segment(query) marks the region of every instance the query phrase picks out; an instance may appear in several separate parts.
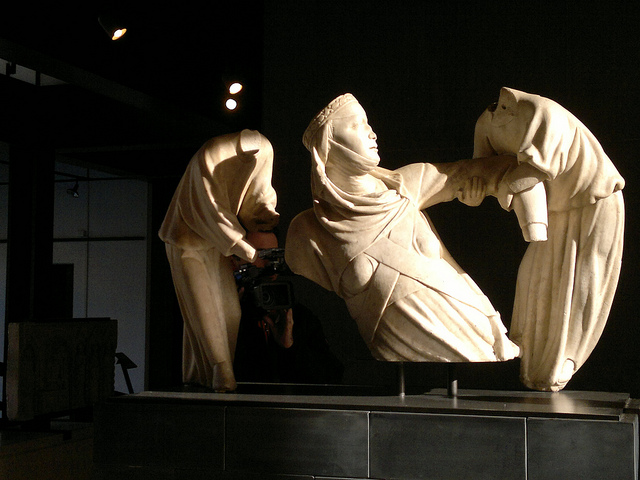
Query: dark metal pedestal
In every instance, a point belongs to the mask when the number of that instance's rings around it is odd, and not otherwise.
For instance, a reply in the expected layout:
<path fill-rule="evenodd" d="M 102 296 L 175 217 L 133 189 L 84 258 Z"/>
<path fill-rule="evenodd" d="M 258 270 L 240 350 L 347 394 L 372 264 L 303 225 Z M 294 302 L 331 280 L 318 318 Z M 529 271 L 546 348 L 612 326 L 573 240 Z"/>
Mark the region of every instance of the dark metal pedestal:
<path fill-rule="evenodd" d="M 331 395 L 322 395 L 323 387 L 284 386 L 287 395 L 259 394 L 260 386 L 254 386 L 252 394 L 218 394 L 207 392 L 150 392 L 114 398 L 102 406 L 96 414 L 94 459 L 97 479 L 169 478 L 248 479 L 457 479 L 523 480 L 558 479 L 602 480 L 638 479 L 638 405 L 625 394 L 589 392 L 542 393 L 538 392 L 459 391 L 452 397 L 450 388 L 419 395 L 376 395 L 348 387 L 333 387 Z"/>

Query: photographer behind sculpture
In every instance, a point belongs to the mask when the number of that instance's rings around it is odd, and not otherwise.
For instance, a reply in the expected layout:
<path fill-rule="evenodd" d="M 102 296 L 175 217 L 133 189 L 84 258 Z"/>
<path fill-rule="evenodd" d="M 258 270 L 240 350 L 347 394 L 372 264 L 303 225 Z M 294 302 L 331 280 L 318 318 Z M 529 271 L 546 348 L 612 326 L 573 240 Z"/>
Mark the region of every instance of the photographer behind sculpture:
<path fill-rule="evenodd" d="M 242 313 L 235 356 L 234 369 L 236 380 L 241 382 L 333 384 L 341 382 L 343 366 L 330 350 L 323 333 L 320 321 L 307 307 L 294 302 L 292 288 L 289 282 L 278 279 L 278 275 L 292 274 L 284 262 L 284 250 L 279 248 L 276 234 L 272 232 L 249 232 L 246 240 L 258 250 L 258 259 L 250 264 L 242 263 L 236 258 L 235 274 Z"/>

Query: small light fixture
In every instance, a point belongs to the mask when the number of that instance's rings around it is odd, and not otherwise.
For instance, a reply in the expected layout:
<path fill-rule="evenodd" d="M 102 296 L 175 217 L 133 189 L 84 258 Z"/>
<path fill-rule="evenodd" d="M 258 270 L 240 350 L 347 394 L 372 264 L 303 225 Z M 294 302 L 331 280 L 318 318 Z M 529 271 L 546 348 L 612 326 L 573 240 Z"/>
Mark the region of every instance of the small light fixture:
<path fill-rule="evenodd" d="M 114 17 L 110 15 L 101 15 L 98 19 L 100 24 L 107 34 L 112 40 L 117 40 L 121 38 L 126 33 L 127 29 Z"/>
<path fill-rule="evenodd" d="M 234 82 L 229 86 L 228 90 L 230 94 L 234 95 L 238 93 L 243 89 L 243 85 L 242 84 L 238 82 Z"/>
<path fill-rule="evenodd" d="M 235 99 L 231 98 L 229 98 L 225 101 L 225 105 L 228 110 L 232 111 L 236 109 L 238 105 L 238 103 Z"/>
<path fill-rule="evenodd" d="M 73 187 L 68 189 L 67 188 L 67 193 L 75 198 L 79 198 L 79 192 L 78 194 L 79 184 L 77 180 L 76 181 Z"/>

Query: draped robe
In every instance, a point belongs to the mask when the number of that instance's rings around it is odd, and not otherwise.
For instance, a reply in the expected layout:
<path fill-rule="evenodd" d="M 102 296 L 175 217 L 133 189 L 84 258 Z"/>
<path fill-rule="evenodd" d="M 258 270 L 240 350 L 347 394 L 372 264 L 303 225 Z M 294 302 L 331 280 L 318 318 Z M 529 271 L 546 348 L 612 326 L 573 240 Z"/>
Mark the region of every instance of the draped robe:
<path fill-rule="evenodd" d="M 245 227 L 257 229 L 260 224 L 266 229 L 277 223 L 278 215 L 275 211 L 276 194 L 271 185 L 273 150 L 269 141 L 256 131 L 242 130 L 242 132 L 215 137 L 204 144 L 190 161 L 172 199 L 159 233 L 160 238 L 165 242 L 175 288 L 184 322 L 183 351 L 183 381 L 207 386 L 219 390 L 233 390 L 236 386 L 232 366 L 241 313 L 230 256 L 236 255 L 251 263 L 258 253 L 245 239 Z M 243 152 L 243 140 L 252 140 L 246 144 L 256 148 L 255 152 Z"/>
<path fill-rule="evenodd" d="M 285 249 L 287 263 L 293 271 L 308 278 L 343 298 L 364 340 L 375 358 L 386 361 L 437 362 L 499 361 L 517 357 L 518 349 L 508 339 L 499 315 L 481 290 L 453 259 L 442 243 L 424 210 L 427 206 L 454 199 L 468 177 L 492 175 L 486 181 L 495 187 L 512 164 L 503 159 L 488 169 L 486 162 L 464 161 L 441 164 L 420 163 L 408 165 L 392 172 L 378 167 L 370 172 L 388 187 L 382 192 L 360 195 L 351 194 L 340 189 L 326 176 L 323 159 L 313 149 L 312 185 L 314 207 L 299 214 L 290 224 Z"/>
<path fill-rule="evenodd" d="M 620 272 L 624 230 L 624 205 L 622 195 L 624 181 L 594 135 L 572 114 L 552 100 L 512 89 L 502 88 L 497 106 L 486 110 L 478 120 L 474 139 L 474 157 L 508 154 L 516 155 L 519 164 L 537 172 L 546 191 L 548 214 L 548 241 L 530 243 L 519 267 L 510 336 L 522 348 L 521 379 L 530 388 L 555 391 L 563 388 L 572 376 L 585 362 L 597 343 L 604 329 L 615 293 Z"/>

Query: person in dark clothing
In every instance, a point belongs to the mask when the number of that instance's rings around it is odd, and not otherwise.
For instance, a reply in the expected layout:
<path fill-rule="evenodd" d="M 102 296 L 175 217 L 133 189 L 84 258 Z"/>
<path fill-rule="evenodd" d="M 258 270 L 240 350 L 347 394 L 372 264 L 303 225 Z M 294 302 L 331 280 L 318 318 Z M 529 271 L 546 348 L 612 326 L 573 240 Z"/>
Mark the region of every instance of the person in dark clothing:
<path fill-rule="evenodd" d="M 242 382 L 277 383 L 336 384 L 341 382 L 344 367 L 330 349 L 323 332 L 321 323 L 317 316 L 307 307 L 298 303 L 289 308 L 268 311 L 256 304 L 253 297 L 241 287 L 239 291 L 242 314 L 240 324 L 234 363 L 235 380 Z M 278 247 L 277 236 L 271 232 L 256 232 L 248 234 L 247 239 L 259 252 Z M 268 263 L 260 257 L 253 265 L 263 269 Z M 274 275 L 270 280 L 276 280 Z"/>

